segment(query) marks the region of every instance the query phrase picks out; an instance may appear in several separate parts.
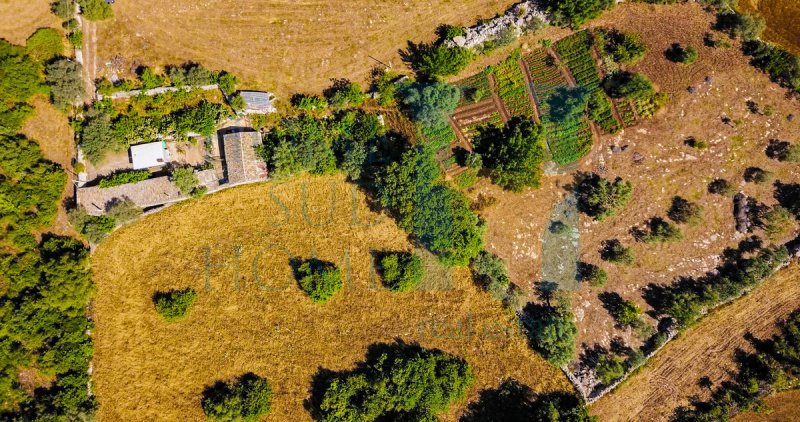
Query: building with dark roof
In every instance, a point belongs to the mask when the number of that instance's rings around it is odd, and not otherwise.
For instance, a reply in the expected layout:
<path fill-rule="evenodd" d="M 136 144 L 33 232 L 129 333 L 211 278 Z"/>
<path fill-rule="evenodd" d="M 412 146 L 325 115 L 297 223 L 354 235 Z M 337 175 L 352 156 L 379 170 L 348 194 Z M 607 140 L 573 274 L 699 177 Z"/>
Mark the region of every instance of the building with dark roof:
<path fill-rule="evenodd" d="M 239 184 L 267 180 L 268 174 L 266 163 L 261 158 L 257 156 L 255 149 L 262 142 L 260 133 L 255 131 L 238 131 L 228 133 L 223 135 L 222 149 L 223 153 L 225 182 L 229 184 Z"/>

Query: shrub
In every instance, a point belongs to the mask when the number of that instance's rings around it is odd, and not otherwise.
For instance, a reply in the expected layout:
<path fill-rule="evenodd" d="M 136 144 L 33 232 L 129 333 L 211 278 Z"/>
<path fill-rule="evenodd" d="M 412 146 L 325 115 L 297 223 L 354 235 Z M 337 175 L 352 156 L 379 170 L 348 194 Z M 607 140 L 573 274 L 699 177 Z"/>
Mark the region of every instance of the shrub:
<path fill-rule="evenodd" d="M 318 304 L 326 303 L 329 299 L 341 289 L 343 285 L 341 272 L 333 263 L 327 262 L 312 258 L 301 262 L 296 262 L 295 276 L 298 282 L 299 287 L 309 296 L 313 303 Z"/>
<path fill-rule="evenodd" d="M 67 37 L 68 40 L 73 47 L 77 49 L 81 49 L 83 46 L 83 32 L 79 30 L 77 30 L 68 34 Z"/>
<path fill-rule="evenodd" d="M 550 232 L 557 235 L 564 236 L 572 232 L 571 228 L 563 222 L 559 221 L 551 221 L 549 229 Z"/>
<path fill-rule="evenodd" d="M 26 47 L 27 53 L 33 58 L 41 62 L 45 62 L 55 57 L 62 56 L 64 52 L 63 38 L 57 29 L 50 28 L 40 28 L 33 33 L 26 41 Z"/>
<path fill-rule="evenodd" d="M 511 191 L 520 192 L 526 187 L 538 188 L 540 186 L 546 152 L 543 126 L 521 117 L 514 117 L 503 128 L 489 127 L 483 128 L 474 140 L 475 150 L 481 155 L 483 163 L 490 171 L 490 176 L 495 184 Z"/>
<path fill-rule="evenodd" d="M 713 180 L 709 183 L 708 188 L 709 193 L 716 194 L 724 196 L 733 196 L 735 193 L 735 188 L 731 183 L 726 180 L 721 178 L 718 178 Z"/>
<path fill-rule="evenodd" d="M 647 230 L 637 234 L 637 238 L 646 243 L 658 243 L 678 241 L 683 239 L 683 235 L 678 227 L 668 222 L 661 218 L 651 218 L 647 224 Z"/>
<path fill-rule="evenodd" d="M 108 216 L 114 219 L 116 223 L 121 224 L 132 221 L 140 217 L 144 211 L 139 207 L 130 199 L 126 197 L 124 200 L 116 202 L 110 206 L 107 212 Z"/>
<path fill-rule="evenodd" d="M 110 116 L 103 112 L 99 112 L 95 110 L 90 110 L 87 114 L 82 128 L 80 145 L 83 153 L 87 160 L 94 164 L 99 164 L 105 157 L 108 152 L 113 151 L 123 151 L 127 146 L 127 142 L 120 142 L 115 136 Z"/>
<path fill-rule="evenodd" d="M 472 274 L 474 280 L 497 300 L 504 300 L 507 296 L 511 284 L 507 274 L 507 269 L 504 262 L 496 255 L 483 250 L 472 260 L 471 265 Z"/>
<path fill-rule="evenodd" d="M 747 55 L 752 56 L 751 64 L 756 67 L 767 73 L 773 81 L 796 92 L 800 92 L 800 57 L 799 57 L 784 49 L 766 42 L 755 40 L 744 43 L 743 50 Z"/>
<path fill-rule="evenodd" d="M 84 95 L 84 88 L 82 76 L 82 65 L 67 59 L 58 59 L 58 60 L 48 63 L 45 69 L 45 79 L 51 90 L 51 99 L 56 108 L 63 109 L 79 100 Z"/>
<path fill-rule="evenodd" d="M 595 265 L 584 262 L 577 262 L 578 269 L 577 270 L 578 280 L 582 282 L 588 282 L 591 287 L 601 287 L 607 282 L 608 276 L 607 272 Z"/>
<path fill-rule="evenodd" d="M 611 55 L 615 62 L 629 64 L 634 64 L 640 61 L 645 55 L 647 51 L 647 47 L 638 34 L 630 34 L 615 30 L 611 30 L 603 32 L 603 37 L 604 41 L 603 48 L 607 54 Z"/>
<path fill-rule="evenodd" d="M 421 282 L 424 275 L 424 271 L 422 261 L 418 255 L 410 253 L 399 252 L 387 254 L 380 261 L 382 272 L 383 284 L 392 291 L 397 292 L 403 292 L 411 290 Z"/>
<path fill-rule="evenodd" d="M 626 206 L 629 201 L 633 191 L 633 188 L 630 182 L 624 182 L 618 176 L 612 183 L 596 174 L 592 174 L 580 176 L 576 191 L 578 202 L 578 209 L 582 212 L 592 217 L 597 221 L 601 221 L 609 217 L 614 215 Z"/>
<path fill-rule="evenodd" d="M 202 400 L 202 407 L 205 414 L 209 419 L 219 421 L 257 421 L 269 413 L 271 409 L 272 389 L 267 380 L 252 373 L 241 375 L 233 382 L 225 382 L 219 381 L 212 386 L 205 389 Z"/>
<path fill-rule="evenodd" d="M 367 98 L 367 96 L 363 91 L 359 84 L 342 79 L 335 81 L 333 85 L 324 92 L 331 106 L 339 108 L 348 107 L 357 107 L 362 105 Z"/>
<path fill-rule="evenodd" d="M 417 421 L 428 421 L 435 420 L 434 414 L 446 411 L 452 403 L 462 399 L 474 381 L 474 377 L 471 366 L 462 359 L 436 349 L 424 349 L 418 346 L 408 346 L 404 344 L 381 344 L 371 346 L 366 361 L 351 371 L 335 373 L 315 392 L 312 400 L 323 421 L 361 421 L 398 420 L 402 417 Z"/>
<path fill-rule="evenodd" d="M 398 88 L 398 84 L 395 82 L 399 75 L 389 70 L 387 70 L 380 73 L 373 82 L 373 88 L 379 95 L 378 101 L 381 106 L 388 107 L 395 105 Z"/>
<path fill-rule="evenodd" d="M 75 229 L 78 232 L 85 236 L 87 240 L 93 243 L 98 243 L 106 237 L 115 228 L 116 224 L 115 220 L 109 216 L 96 216 L 88 215 L 84 208 L 77 208 L 70 211 L 68 215 L 70 223 Z"/>
<path fill-rule="evenodd" d="M 27 102 L 32 95 L 42 92 L 41 65 L 25 53 L 25 50 L 0 38 L 0 102 L 15 103 Z"/>
<path fill-rule="evenodd" d="M 114 16 L 112 7 L 104 0 L 76 0 L 81 7 L 81 14 L 87 19 L 91 21 L 97 21 L 109 19 Z"/>
<path fill-rule="evenodd" d="M 795 218 L 787 209 L 779 205 L 777 205 L 763 215 L 764 229 L 768 236 L 773 239 L 783 235 L 791 230 L 795 223 Z"/>
<path fill-rule="evenodd" d="M 734 38 L 740 37 L 746 41 L 750 40 L 754 40 L 760 37 L 766 27 L 766 22 L 760 15 L 745 13 L 743 14 L 731 11 L 717 14 L 717 20 L 715 25 L 715 29 L 726 33 Z"/>
<path fill-rule="evenodd" d="M 743 178 L 747 182 L 759 184 L 765 184 L 773 181 L 774 177 L 771 172 L 762 169 L 758 167 L 748 167 L 744 172 Z"/>
<path fill-rule="evenodd" d="M 148 67 L 144 67 L 139 70 L 138 75 L 140 81 L 142 89 L 151 89 L 159 87 L 164 86 L 165 82 L 165 78 L 163 76 L 156 74 L 154 70 Z"/>
<path fill-rule="evenodd" d="M 455 109 L 460 99 L 460 91 L 458 87 L 444 83 L 435 83 L 431 84 L 413 84 L 404 88 L 401 92 L 403 104 L 407 107 L 412 119 L 416 122 L 429 127 L 435 127 L 440 125 L 447 124 L 449 116 Z"/>
<path fill-rule="evenodd" d="M 222 71 L 217 77 L 217 83 L 219 87 L 222 91 L 228 95 L 230 95 L 236 92 L 236 85 L 240 82 L 238 78 L 234 75 L 230 73 Z"/>
<path fill-rule="evenodd" d="M 800 162 L 800 145 L 778 140 L 771 140 L 766 150 L 766 154 L 769 158 L 784 162 L 796 163 Z"/>
<path fill-rule="evenodd" d="M 152 174 L 147 170 L 135 170 L 133 171 L 127 171 L 116 173 L 108 177 L 101 179 L 98 185 L 102 188 L 107 188 L 132 183 L 137 183 L 149 179 Z"/>
<path fill-rule="evenodd" d="M 613 0 L 544 0 L 542 4 L 553 17 L 556 24 L 563 26 L 567 26 L 576 29 L 588 21 L 597 17 L 605 10 L 612 8 L 617 3 Z"/>
<path fill-rule="evenodd" d="M 51 4 L 51 11 L 58 17 L 64 20 L 72 19 L 75 13 L 75 5 L 73 0 L 57 0 Z"/>
<path fill-rule="evenodd" d="M 680 43 L 674 43 L 665 53 L 666 57 L 671 61 L 687 65 L 694 63 L 698 57 L 698 53 L 696 48 L 692 46 L 688 46 L 684 48 Z"/>
<path fill-rule="evenodd" d="M 464 27 L 445 24 L 441 24 L 436 30 L 437 34 L 442 41 L 447 40 L 451 40 L 456 37 L 466 35 L 466 31 Z"/>
<path fill-rule="evenodd" d="M 189 167 L 181 167 L 173 170 L 170 176 L 170 179 L 180 191 L 182 195 L 190 195 L 197 187 L 199 183 L 199 180 L 196 175 L 193 168 Z"/>
<path fill-rule="evenodd" d="M 625 247 L 619 240 L 614 239 L 603 242 L 603 247 L 601 251 L 601 257 L 603 260 L 617 264 L 626 265 L 632 265 L 634 261 L 633 251 L 629 247 Z"/>
<path fill-rule="evenodd" d="M 685 142 L 686 145 L 692 148 L 694 148 L 700 150 L 704 150 L 708 148 L 709 147 L 708 143 L 702 140 L 699 140 L 693 137 L 689 137 Z"/>
<path fill-rule="evenodd" d="M 575 341 L 578 331 L 574 321 L 575 317 L 571 311 L 569 302 L 564 298 L 560 298 L 555 306 L 546 306 L 529 303 L 525 308 L 520 318 L 529 340 L 531 347 L 541 354 L 546 359 L 556 366 L 564 366 L 574 358 L 576 345 Z"/>
<path fill-rule="evenodd" d="M 197 297 L 197 293 L 192 288 L 188 288 L 181 290 L 172 290 L 164 292 L 158 292 L 153 295 L 153 302 L 157 313 L 163 317 L 167 322 L 174 322 L 185 318 L 188 311 L 194 303 Z"/>
<path fill-rule="evenodd" d="M 603 84 L 604 88 L 610 97 L 615 98 L 628 98 L 636 100 L 641 100 L 649 98 L 655 91 L 652 83 L 648 78 L 641 74 L 624 71 L 620 71 L 607 76 Z"/>
<path fill-rule="evenodd" d="M 430 78 L 451 76 L 459 74 L 475 57 L 475 53 L 472 50 L 460 47 L 450 47 L 443 44 L 434 44 L 436 45 L 420 46 L 416 60 L 412 63 L 412 67 L 420 74 Z"/>
<path fill-rule="evenodd" d="M 625 375 L 625 367 L 622 358 L 611 354 L 604 354 L 599 359 L 594 369 L 599 379 L 604 385 L 608 385 L 621 378 Z"/>
<path fill-rule="evenodd" d="M 322 109 L 326 108 L 328 104 L 327 100 L 321 97 L 314 95 L 297 94 L 292 97 L 291 102 L 293 106 L 301 110 L 310 111 L 318 109 Z"/>
<path fill-rule="evenodd" d="M 237 94 L 236 94 L 231 97 L 230 101 L 230 105 L 234 110 L 239 111 L 244 110 L 247 106 L 247 104 L 245 100 L 241 95 Z"/>
<path fill-rule="evenodd" d="M 10 106 L 4 102 L 0 102 L 0 135 L 5 135 L 9 136 L 14 135 L 19 132 L 25 121 L 34 113 L 34 108 L 26 103 L 17 103 Z"/>
<path fill-rule="evenodd" d="M 677 223 L 683 223 L 696 224 L 700 222 L 702 217 L 702 208 L 697 203 L 691 202 L 679 196 L 674 196 L 672 202 L 672 204 L 668 212 L 668 217 Z"/>

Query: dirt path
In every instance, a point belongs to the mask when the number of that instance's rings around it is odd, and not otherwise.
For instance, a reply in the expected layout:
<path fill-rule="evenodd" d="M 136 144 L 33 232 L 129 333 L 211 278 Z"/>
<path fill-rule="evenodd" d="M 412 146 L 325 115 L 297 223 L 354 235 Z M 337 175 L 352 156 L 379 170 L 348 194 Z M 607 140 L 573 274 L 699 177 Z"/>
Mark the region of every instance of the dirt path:
<path fill-rule="evenodd" d="M 95 98 L 95 81 L 97 77 L 97 59 L 96 55 L 97 37 L 96 24 L 82 17 L 80 19 L 84 37 L 82 49 L 83 63 L 83 76 L 85 93 L 84 102 L 88 104 L 92 102 Z"/>
<path fill-rule="evenodd" d="M 706 399 L 708 393 L 697 386 L 698 379 L 707 375 L 717 386 L 721 380 L 728 379 L 728 372 L 735 368 L 732 355 L 736 349 L 752 350 L 749 343 L 744 337 L 748 332 L 761 339 L 772 334 L 776 331 L 775 322 L 800 307 L 800 264 L 794 264 L 767 281 L 748 295 L 712 313 L 698 324 L 681 334 L 679 338 L 670 343 L 641 370 L 618 389 L 600 400 L 591 407 L 591 413 L 606 421 L 640 420 L 667 421 L 676 407 L 688 404 L 688 397 L 697 394 Z"/>

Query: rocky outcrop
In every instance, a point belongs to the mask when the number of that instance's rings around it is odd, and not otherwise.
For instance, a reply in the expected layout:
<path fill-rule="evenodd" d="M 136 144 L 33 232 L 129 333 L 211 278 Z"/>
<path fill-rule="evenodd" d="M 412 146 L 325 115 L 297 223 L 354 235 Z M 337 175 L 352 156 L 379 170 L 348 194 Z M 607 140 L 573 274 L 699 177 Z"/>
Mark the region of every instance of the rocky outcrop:
<path fill-rule="evenodd" d="M 746 195 L 740 192 L 734 197 L 734 214 L 736 222 L 736 231 L 739 233 L 744 234 L 748 232 L 751 226 L 751 222 L 748 216 L 749 212 L 749 208 Z"/>
<path fill-rule="evenodd" d="M 549 23 L 548 17 L 542 9 L 538 6 L 537 2 L 528 0 L 518 3 L 513 6 L 503 15 L 495 18 L 487 22 L 481 23 L 466 29 L 466 35 L 456 37 L 449 41 L 447 41 L 448 45 L 469 48 L 475 48 L 488 41 L 493 40 L 506 35 L 510 30 L 513 37 L 518 37 L 530 29 L 534 29 L 543 23 Z"/>

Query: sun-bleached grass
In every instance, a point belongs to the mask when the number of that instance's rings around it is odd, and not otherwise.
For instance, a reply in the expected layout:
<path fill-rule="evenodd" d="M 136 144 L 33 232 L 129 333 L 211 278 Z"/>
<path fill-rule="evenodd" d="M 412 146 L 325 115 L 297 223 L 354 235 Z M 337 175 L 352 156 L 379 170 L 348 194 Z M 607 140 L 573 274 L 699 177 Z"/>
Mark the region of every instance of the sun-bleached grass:
<path fill-rule="evenodd" d="M 303 404 L 318 369 L 345 370 L 362 361 L 369 344 L 399 339 L 463 356 L 473 367 L 477 379 L 468 397 L 475 400 L 480 389 L 496 387 L 504 377 L 515 377 L 538 391 L 569 389 L 564 376 L 528 348 L 510 314 L 472 283 L 467 269 L 435 272 L 440 280 L 428 280 L 415 291 L 398 294 L 383 288 L 372 268 L 373 251 L 412 250 L 406 236 L 388 216 L 369 211 L 364 195 L 340 176 L 304 178 L 282 183 L 270 182 L 231 189 L 198 200 L 179 204 L 114 233 L 94 252 L 93 268 L 97 291 L 93 306 L 95 329 L 94 389 L 100 404 L 98 417 L 103 420 L 201 420 L 200 398 L 205 385 L 250 371 L 267 378 L 274 388 L 273 410 L 267 420 L 298 421 L 311 419 Z M 315 306 L 295 284 L 288 259 L 313 257 L 336 263 L 343 272 L 344 288 L 327 303 Z M 154 291 L 192 287 L 198 292 L 197 300 L 184 320 L 169 325 L 157 316 L 151 299 Z M 456 404 L 444 419 L 454 421 L 467 402 Z"/>

